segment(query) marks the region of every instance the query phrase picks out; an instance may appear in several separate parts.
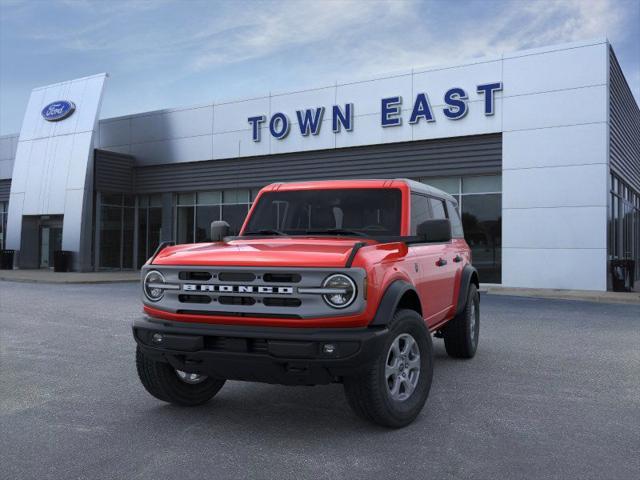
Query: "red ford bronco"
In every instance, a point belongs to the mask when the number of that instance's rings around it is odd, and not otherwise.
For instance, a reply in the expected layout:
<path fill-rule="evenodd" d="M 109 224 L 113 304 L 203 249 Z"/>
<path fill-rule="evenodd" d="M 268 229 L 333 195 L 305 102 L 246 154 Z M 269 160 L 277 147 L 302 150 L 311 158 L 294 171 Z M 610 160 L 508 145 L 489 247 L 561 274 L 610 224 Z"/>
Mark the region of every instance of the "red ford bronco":
<path fill-rule="evenodd" d="M 133 334 L 137 344 L 136 364 L 140 380 L 150 394 L 166 402 L 188 406 L 201 404 L 211 399 L 228 379 L 295 385 L 343 383 L 349 405 L 362 418 L 389 427 L 402 427 L 416 419 L 428 396 L 434 371 L 431 334 L 444 339 L 447 354 L 463 359 L 475 356 L 479 333 L 479 278 L 472 264 L 454 198 L 440 190 L 409 180 L 374 180 L 322 181 L 270 185 L 261 190 L 237 237 L 228 237 L 227 222 L 212 222 L 212 242 L 184 245 L 162 244 L 142 269 L 142 297 L 146 316 L 134 322 Z"/>

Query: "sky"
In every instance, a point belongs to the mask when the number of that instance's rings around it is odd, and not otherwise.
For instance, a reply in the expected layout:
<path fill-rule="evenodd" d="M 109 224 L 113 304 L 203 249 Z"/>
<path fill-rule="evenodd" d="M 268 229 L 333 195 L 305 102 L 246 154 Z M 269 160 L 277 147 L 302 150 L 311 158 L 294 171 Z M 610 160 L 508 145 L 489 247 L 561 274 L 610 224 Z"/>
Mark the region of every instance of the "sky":
<path fill-rule="evenodd" d="M 451 0 L 437 1 L 389 0 L 323 0 L 238 1 L 181 0 L 0 0 L 0 134 L 18 133 L 30 92 L 36 87 L 102 72 L 110 73 L 102 105 L 101 119 L 164 108 L 195 105 L 328 85 L 426 66 L 434 66 L 541 46 L 607 37 L 611 42 L 636 99 L 640 99 L 640 0 Z"/>

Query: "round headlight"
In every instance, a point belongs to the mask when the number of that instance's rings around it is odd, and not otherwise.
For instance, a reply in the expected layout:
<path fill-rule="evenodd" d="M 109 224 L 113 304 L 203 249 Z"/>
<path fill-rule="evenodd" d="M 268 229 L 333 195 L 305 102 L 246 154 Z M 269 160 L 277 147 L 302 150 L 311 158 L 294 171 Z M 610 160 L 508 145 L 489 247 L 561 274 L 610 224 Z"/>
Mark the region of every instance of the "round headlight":
<path fill-rule="evenodd" d="M 161 300 L 164 295 L 164 289 L 159 287 L 159 285 L 164 284 L 165 280 L 164 276 L 158 271 L 152 270 L 145 275 L 143 283 L 143 290 L 146 297 L 149 301 L 156 302 Z"/>
<path fill-rule="evenodd" d="M 344 308 L 350 305 L 355 299 L 357 291 L 355 284 L 351 278 L 342 274 L 333 274 L 326 278 L 323 284 L 323 288 L 333 290 L 332 292 L 323 294 L 324 301 L 330 306 L 334 308 Z"/>

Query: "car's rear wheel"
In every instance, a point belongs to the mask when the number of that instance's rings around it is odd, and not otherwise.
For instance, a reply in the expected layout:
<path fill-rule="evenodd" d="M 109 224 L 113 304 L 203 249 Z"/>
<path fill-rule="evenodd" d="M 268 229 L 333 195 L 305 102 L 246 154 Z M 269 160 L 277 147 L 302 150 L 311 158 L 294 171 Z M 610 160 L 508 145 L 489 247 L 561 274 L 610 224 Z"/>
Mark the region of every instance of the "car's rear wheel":
<path fill-rule="evenodd" d="M 226 380 L 210 378 L 204 375 L 177 370 L 167 363 L 154 360 L 146 356 L 138 347 L 136 351 L 136 366 L 141 383 L 150 394 L 163 401 L 182 406 L 195 406 L 205 403 L 215 396 L 224 384 Z"/>
<path fill-rule="evenodd" d="M 477 288 L 474 283 L 469 286 L 468 294 L 464 310 L 446 325 L 442 331 L 446 350 L 449 356 L 456 358 L 471 358 L 476 354 L 479 338 L 480 318 L 479 295 Z"/>
<path fill-rule="evenodd" d="M 357 415 L 369 421 L 383 426 L 396 428 L 405 426 L 412 422 L 421 411 L 428 396 L 433 376 L 433 358 L 431 337 L 421 315 L 412 310 L 399 310 L 394 316 L 388 338 L 379 354 L 361 376 L 344 378 L 344 387 L 348 402 Z"/>

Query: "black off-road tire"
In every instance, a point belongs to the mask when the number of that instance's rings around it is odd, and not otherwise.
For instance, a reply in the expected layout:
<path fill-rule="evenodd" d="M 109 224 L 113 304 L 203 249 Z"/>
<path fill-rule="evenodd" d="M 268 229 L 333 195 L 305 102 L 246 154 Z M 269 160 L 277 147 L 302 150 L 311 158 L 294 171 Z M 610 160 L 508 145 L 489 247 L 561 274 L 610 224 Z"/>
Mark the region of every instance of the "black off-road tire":
<path fill-rule="evenodd" d="M 349 405 L 357 415 L 366 420 L 385 427 L 398 428 L 403 427 L 413 422 L 421 411 L 427 399 L 432 382 L 433 372 L 433 352 L 431 336 L 421 315 L 414 311 L 402 309 L 396 312 L 392 321 L 389 336 L 377 357 L 366 368 L 361 376 L 344 378 L 344 388 Z M 385 372 L 385 368 L 390 350 L 395 340 L 403 334 L 409 334 L 415 341 L 418 347 L 420 356 L 419 360 L 420 370 L 415 388 L 409 397 L 402 401 L 393 399 L 388 387 Z"/>
<path fill-rule="evenodd" d="M 156 361 L 148 357 L 137 346 L 136 353 L 136 362 L 137 370 L 141 383 L 150 394 L 160 400 L 180 406 L 197 406 L 205 403 L 215 396 L 225 383 L 224 379 L 206 378 L 199 383 L 194 384 L 188 383 L 180 379 L 175 369 L 167 363 Z"/>
<path fill-rule="evenodd" d="M 442 331 L 446 350 L 448 355 L 455 358 L 472 358 L 476 353 L 478 345 L 480 322 L 479 294 L 475 284 L 470 284 L 465 307 L 462 312 L 447 324 Z"/>

